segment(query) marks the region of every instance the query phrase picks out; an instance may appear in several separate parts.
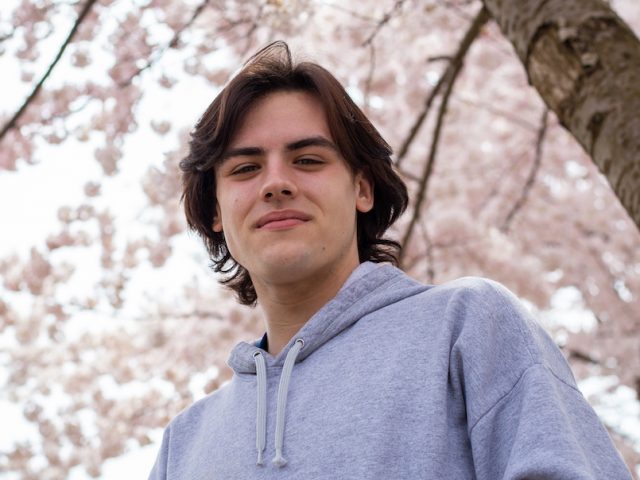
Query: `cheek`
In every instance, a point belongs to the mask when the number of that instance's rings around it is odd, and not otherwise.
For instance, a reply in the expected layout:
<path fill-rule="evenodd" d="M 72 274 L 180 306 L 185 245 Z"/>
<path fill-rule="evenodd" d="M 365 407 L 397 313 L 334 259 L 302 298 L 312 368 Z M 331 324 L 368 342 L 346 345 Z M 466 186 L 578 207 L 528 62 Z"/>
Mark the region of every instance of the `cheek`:
<path fill-rule="evenodd" d="M 324 198 L 328 200 L 328 204 L 330 209 L 330 215 L 338 221 L 341 229 L 348 229 L 351 224 L 355 221 L 357 211 L 356 200 L 356 196 L 354 191 L 346 188 L 341 192 L 339 193 L 334 190 L 326 193 Z"/>
<path fill-rule="evenodd" d="M 228 195 L 221 195 L 218 205 L 218 210 L 220 213 L 221 222 L 227 235 L 231 234 L 241 226 L 247 218 L 250 208 L 250 203 L 248 200 L 248 195 L 238 194 Z"/>

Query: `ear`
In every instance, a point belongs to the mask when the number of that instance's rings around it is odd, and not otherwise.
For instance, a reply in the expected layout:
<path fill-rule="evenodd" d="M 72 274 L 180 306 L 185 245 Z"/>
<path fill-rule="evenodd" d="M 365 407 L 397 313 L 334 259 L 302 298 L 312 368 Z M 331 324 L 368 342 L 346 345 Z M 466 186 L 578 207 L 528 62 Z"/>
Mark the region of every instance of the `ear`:
<path fill-rule="evenodd" d="M 221 215 L 219 205 L 216 201 L 216 211 L 215 215 L 213 219 L 212 227 L 213 231 L 217 233 L 221 233 L 223 230 Z"/>
<path fill-rule="evenodd" d="M 373 185 L 371 181 L 361 172 L 358 172 L 355 177 L 356 197 L 356 210 L 362 213 L 370 211 L 373 207 L 374 202 Z"/>

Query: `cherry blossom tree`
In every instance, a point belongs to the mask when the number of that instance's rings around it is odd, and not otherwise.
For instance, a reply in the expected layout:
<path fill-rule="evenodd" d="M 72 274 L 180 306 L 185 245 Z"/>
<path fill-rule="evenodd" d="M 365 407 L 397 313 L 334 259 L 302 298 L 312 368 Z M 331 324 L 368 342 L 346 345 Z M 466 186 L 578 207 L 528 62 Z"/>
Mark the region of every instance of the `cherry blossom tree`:
<path fill-rule="evenodd" d="M 532 1 L 524 3 L 512 1 L 486 0 L 485 4 L 513 44 L 526 69 L 529 78 L 547 104 L 585 149 L 607 178 L 622 203 L 640 228 L 640 159 L 640 140 L 637 134 L 640 127 L 640 119 L 636 113 L 640 104 L 640 41 L 633 32 L 603 0 L 592 0 L 578 2 L 554 1 Z"/>
<path fill-rule="evenodd" d="M 0 452 L 0 469 L 26 479 L 60 479 L 79 469 L 98 477 L 104 460 L 155 441 L 165 422 L 194 400 L 216 388 L 230 376 L 224 360 L 234 342 L 261 334 L 260 312 L 239 307 L 207 271 L 208 258 L 187 231 L 181 210 L 178 160 L 184 155 L 189 129 L 236 68 L 256 50 L 274 39 L 286 39 L 297 58 L 311 58 L 332 70 L 395 148 L 395 163 L 410 188 L 412 205 L 390 234 L 403 242 L 402 265 L 414 277 L 437 284 L 462 275 L 484 275 L 503 282 L 533 308 L 566 353 L 579 379 L 617 375 L 610 388 L 640 389 L 640 235 L 638 231 L 638 96 L 640 12 L 634 0 L 525 2 L 532 12 L 509 0 L 286 1 L 158 0 L 17 0 L 0 14 L 0 66 L 12 74 L 13 88 L 0 109 L 0 181 L 17 181 L 28 172 L 80 156 L 91 173 L 80 179 L 81 193 L 78 202 L 58 205 L 55 226 L 41 238 L 27 238 L 12 230 L 16 246 L 0 252 L 0 361 L 4 374 L 0 401 L 18 405 L 34 433 Z M 544 314 L 559 292 L 573 292 L 592 315 L 593 325 L 570 326 Z M 628 431 L 609 422 L 610 431 L 631 467 L 640 463 L 639 446 Z M 17 198 L 5 199 L 2 210 L 45 206 L 50 200 L 28 187 Z M 597 408 L 600 396 L 590 398 Z"/>

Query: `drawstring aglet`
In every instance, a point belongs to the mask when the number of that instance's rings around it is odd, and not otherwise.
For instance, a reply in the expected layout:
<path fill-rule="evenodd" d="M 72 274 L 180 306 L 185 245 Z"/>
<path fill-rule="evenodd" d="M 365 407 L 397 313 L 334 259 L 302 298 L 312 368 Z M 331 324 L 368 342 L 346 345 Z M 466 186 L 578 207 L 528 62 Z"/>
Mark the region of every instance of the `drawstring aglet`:
<path fill-rule="evenodd" d="M 264 464 L 263 459 L 263 455 L 262 451 L 259 450 L 258 452 L 258 456 L 256 464 L 258 466 L 263 466 Z"/>
<path fill-rule="evenodd" d="M 274 459 L 272 461 L 273 464 L 280 468 L 284 467 L 287 463 L 287 462 L 282 455 L 282 451 L 276 451 L 276 455 Z"/>

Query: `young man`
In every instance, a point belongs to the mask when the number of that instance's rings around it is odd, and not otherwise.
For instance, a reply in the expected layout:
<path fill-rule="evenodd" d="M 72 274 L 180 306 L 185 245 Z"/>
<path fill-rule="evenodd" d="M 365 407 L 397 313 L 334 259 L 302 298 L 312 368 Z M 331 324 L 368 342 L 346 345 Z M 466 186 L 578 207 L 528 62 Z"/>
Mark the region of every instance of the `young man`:
<path fill-rule="evenodd" d="M 628 479 L 629 473 L 597 417 L 577 388 L 571 372 L 560 351 L 507 290 L 488 280 L 468 278 L 438 286 L 424 286 L 394 267 L 398 244 L 381 236 L 407 206 L 407 189 L 391 167 L 390 148 L 330 73 L 314 63 L 293 64 L 286 45 L 278 42 L 257 53 L 211 104 L 193 131 L 189 155 L 182 161 L 185 209 L 189 225 L 202 236 L 216 268 L 245 305 L 259 303 L 265 318 L 266 335 L 259 342 L 237 344 L 228 361 L 236 374 L 229 383 L 180 414 L 168 427 L 150 479 L 434 479 Z"/>

